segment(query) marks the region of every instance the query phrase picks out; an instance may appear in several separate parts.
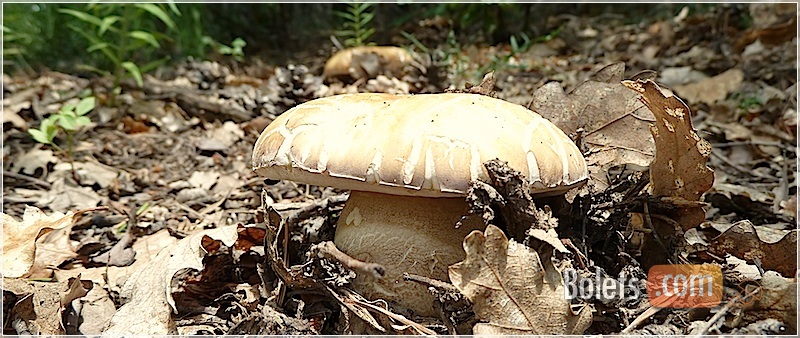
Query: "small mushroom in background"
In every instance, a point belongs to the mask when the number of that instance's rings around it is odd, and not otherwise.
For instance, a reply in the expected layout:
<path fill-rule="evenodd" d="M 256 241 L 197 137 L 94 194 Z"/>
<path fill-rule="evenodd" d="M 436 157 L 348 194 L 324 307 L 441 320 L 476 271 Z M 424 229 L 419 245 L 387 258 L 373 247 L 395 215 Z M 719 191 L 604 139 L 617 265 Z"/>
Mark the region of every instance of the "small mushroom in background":
<path fill-rule="evenodd" d="M 349 77 L 355 80 L 375 78 L 378 74 L 393 75 L 396 77 L 400 77 L 404 67 L 412 63 L 414 57 L 408 51 L 401 47 L 387 46 L 361 46 L 344 49 L 338 52 L 328 59 L 324 67 L 323 77 L 327 79 L 338 77 Z"/>
<path fill-rule="evenodd" d="M 337 224 L 334 242 L 339 249 L 354 258 L 383 265 L 386 269 L 386 277 L 379 279 L 359 273 L 352 287 L 370 299 L 381 298 L 415 311 L 418 316 L 437 316 L 433 297 L 422 285 L 402 280 L 403 272 L 448 281 L 448 266 L 464 259 L 463 238 L 473 230 L 483 230 L 486 225 L 479 215 L 468 215 L 459 228 L 455 225 L 469 210 L 465 195 L 472 180 L 489 180 L 483 162 L 498 158 L 525 174 L 529 180 L 533 194 L 557 194 L 584 183 L 588 176 L 586 163 L 578 148 L 560 129 L 539 115 L 519 105 L 482 95 L 459 93 L 400 95 L 360 93 L 334 96 L 313 100 L 295 107 L 281 115 L 262 132 L 254 147 L 253 169 L 262 176 L 351 190 L 349 198 Z"/>

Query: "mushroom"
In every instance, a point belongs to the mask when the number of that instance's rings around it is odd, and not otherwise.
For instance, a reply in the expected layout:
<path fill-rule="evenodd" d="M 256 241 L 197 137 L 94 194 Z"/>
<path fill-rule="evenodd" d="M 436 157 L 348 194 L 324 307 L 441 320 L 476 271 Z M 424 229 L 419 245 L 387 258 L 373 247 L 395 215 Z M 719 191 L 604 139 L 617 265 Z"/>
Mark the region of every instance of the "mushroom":
<path fill-rule="evenodd" d="M 349 76 L 355 80 L 373 78 L 379 74 L 390 74 L 400 77 L 403 67 L 412 63 L 413 59 L 413 55 L 403 48 L 392 46 L 359 46 L 341 50 L 328 59 L 324 67 L 323 74 L 323 78 L 344 77 Z"/>
<path fill-rule="evenodd" d="M 350 190 L 350 195 L 336 226 L 334 243 L 341 250 L 354 258 L 383 265 L 387 274 L 381 279 L 359 274 L 352 286 L 369 299 L 381 298 L 415 311 L 417 315 L 432 316 L 436 314 L 434 298 L 423 286 L 401 279 L 404 272 L 441 280 L 448 280 L 448 266 L 464 259 L 463 239 L 471 230 L 484 230 L 484 221 L 477 215 L 469 215 L 465 196 L 472 180 L 488 180 L 488 174 L 482 164 L 497 157 L 527 176 L 534 194 L 557 194 L 584 183 L 588 176 L 585 160 L 576 145 L 557 127 L 539 115 L 519 105 L 482 95 L 457 93 L 406 95 L 359 93 L 320 98 L 294 107 L 278 117 L 262 133 L 254 146 L 253 169 L 261 176 Z M 463 224 L 456 228 L 456 223 L 466 214 Z"/>

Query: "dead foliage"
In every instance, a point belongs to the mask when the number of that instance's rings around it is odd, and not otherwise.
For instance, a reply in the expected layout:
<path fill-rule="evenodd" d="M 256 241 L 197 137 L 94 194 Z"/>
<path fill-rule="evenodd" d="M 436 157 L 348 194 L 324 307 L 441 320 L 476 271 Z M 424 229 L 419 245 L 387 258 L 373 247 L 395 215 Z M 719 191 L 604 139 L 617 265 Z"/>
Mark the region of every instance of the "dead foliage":
<path fill-rule="evenodd" d="M 109 78 L 88 79 L 56 72 L 4 75 L 3 120 L 4 334 L 257 334 L 261 335 L 372 334 L 479 334 L 483 333 L 566 334 L 796 334 L 797 140 L 795 18 L 794 4 L 718 5 L 705 14 L 685 9 L 670 18 L 630 26 L 614 15 L 599 17 L 552 16 L 546 21 L 560 32 L 511 55 L 509 46 L 449 45 L 446 34 L 454 23 L 429 18 L 406 30 L 430 47 L 429 54 L 417 52 L 413 60 L 370 52 L 351 57 L 338 76 L 326 77 L 326 55 L 299 58 L 293 64 L 269 65 L 257 60 L 243 64 L 188 60 L 146 78 L 143 89 L 125 81 L 112 103 Z M 588 184 L 563 196 L 531 197 L 524 178 L 498 160 L 485 163 L 491 180 L 473 183 L 468 198 L 471 208 L 493 225 L 464 238 L 467 259 L 450 267 L 450 281 L 409 275 L 404 278 L 424 286 L 437 297 L 437 316 L 425 318 L 380 299 L 366 299 L 349 285 L 358 273 L 380 275 L 380 267 L 345 255 L 330 244 L 347 194 L 328 188 L 265 180 L 250 172 L 248 160 L 259 132 L 286 109 L 319 97 L 356 92 L 421 93 L 447 90 L 499 97 L 529 107 L 565 130 L 584 152 L 591 172 Z M 598 297 L 566 302 L 560 272 L 570 267 L 587 279 L 645 278 L 648 266 L 671 263 L 718 264 L 723 270 L 726 301 L 714 310 L 651 308 L 645 297 L 613 301 Z M 91 124 L 76 130 L 72 164 L 65 153 L 33 142 L 26 131 L 67 104 L 75 104 L 87 88 L 98 98 Z M 731 23 L 744 11 L 754 19 L 746 30 Z M 480 85 L 462 84 L 486 76 Z"/>

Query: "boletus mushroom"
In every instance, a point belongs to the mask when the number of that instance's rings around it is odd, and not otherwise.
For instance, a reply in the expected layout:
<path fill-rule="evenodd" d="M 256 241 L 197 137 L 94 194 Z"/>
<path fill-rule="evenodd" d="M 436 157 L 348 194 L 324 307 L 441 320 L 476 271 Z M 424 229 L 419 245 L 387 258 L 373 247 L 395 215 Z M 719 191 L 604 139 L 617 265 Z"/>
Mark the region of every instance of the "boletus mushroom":
<path fill-rule="evenodd" d="M 434 299 L 423 286 L 402 279 L 403 272 L 449 281 L 447 267 L 465 258 L 462 240 L 471 230 L 484 230 L 484 222 L 479 215 L 469 215 L 457 229 L 456 224 L 469 211 L 465 196 L 472 180 L 489 180 L 483 162 L 498 158 L 527 176 L 533 193 L 560 193 L 585 182 L 588 176 L 585 160 L 576 145 L 557 127 L 539 115 L 519 105 L 482 95 L 457 93 L 404 95 L 361 93 L 321 98 L 298 105 L 278 117 L 262 132 L 254 147 L 253 168 L 257 173 L 271 179 L 280 179 L 350 190 L 350 195 L 336 226 L 334 242 L 339 249 L 354 258 L 383 265 L 386 269 L 386 277 L 379 279 L 359 274 L 352 286 L 369 299 L 381 298 L 413 310 L 419 315 L 432 316 L 436 314 Z"/>

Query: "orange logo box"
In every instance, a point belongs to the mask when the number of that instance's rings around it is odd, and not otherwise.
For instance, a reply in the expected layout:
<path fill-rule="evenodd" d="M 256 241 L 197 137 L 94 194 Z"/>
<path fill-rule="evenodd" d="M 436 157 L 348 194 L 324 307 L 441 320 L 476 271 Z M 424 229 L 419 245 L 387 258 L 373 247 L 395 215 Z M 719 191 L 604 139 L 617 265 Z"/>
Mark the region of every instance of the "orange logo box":
<path fill-rule="evenodd" d="M 657 307 L 682 308 L 702 308 L 713 307 L 721 303 L 723 287 L 723 278 L 720 266 L 707 264 L 699 265 L 683 264 L 681 265 L 657 265 L 650 268 L 647 280 L 647 290 L 650 303 Z"/>

